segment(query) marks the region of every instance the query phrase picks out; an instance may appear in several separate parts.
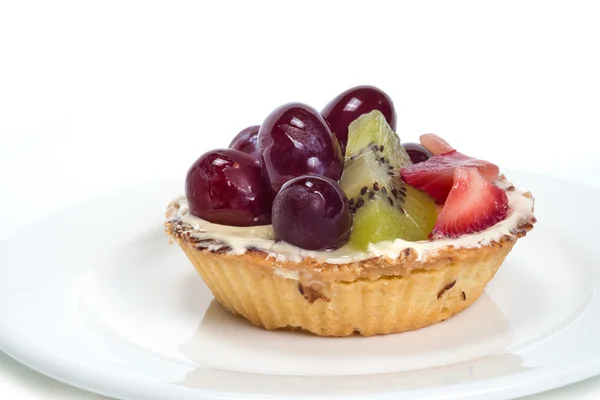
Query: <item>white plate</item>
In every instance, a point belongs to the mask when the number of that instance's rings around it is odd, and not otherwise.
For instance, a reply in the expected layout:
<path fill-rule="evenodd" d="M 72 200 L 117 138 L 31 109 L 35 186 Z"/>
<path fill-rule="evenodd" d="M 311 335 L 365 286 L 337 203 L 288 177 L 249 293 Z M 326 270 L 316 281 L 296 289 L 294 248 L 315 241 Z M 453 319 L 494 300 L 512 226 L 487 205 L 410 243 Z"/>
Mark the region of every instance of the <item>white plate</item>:
<path fill-rule="evenodd" d="M 182 189 L 181 183 L 168 181 L 137 187 L 78 206 L 44 220 L 0 244 L 0 347 L 19 361 L 54 378 L 94 392 L 125 399 L 222 399 L 289 398 L 357 399 L 376 398 L 479 399 L 508 399 L 562 386 L 600 373 L 600 275 L 598 267 L 600 252 L 597 241 L 599 192 L 584 186 L 525 173 L 510 173 L 508 178 L 534 193 L 539 224 L 523 241 L 518 243 L 480 300 L 463 313 L 443 323 L 414 332 L 369 338 L 320 338 L 301 333 L 264 331 L 222 311 L 178 247 L 169 246 L 161 225 L 165 204 Z"/>

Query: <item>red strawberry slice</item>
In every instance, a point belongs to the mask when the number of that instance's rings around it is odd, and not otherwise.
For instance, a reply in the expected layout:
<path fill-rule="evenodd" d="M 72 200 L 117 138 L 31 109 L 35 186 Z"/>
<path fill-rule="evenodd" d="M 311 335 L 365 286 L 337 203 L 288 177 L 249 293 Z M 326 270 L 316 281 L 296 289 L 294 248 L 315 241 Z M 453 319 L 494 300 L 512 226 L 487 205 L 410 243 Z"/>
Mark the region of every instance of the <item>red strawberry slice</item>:
<path fill-rule="evenodd" d="M 454 173 L 454 182 L 446 201 L 438 217 L 431 238 L 436 239 L 447 237 L 455 238 L 462 235 L 481 231 L 504 219 L 508 211 L 508 199 L 505 192 L 484 178 L 477 168 L 471 167 L 457 167 Z"/>
<path fill-rule="evenodd" d="M 499 170 L 498 166 L 487 161 L 476 159 L 465 155 L 454 150 L 450 152 L 432 157 L 426 161 L 406 167 L 401 170 L 401 178 L 408 184 L 427 193 L 438 203 L 444 203 L 453 184 L 454 180 L 454 172 L 457 167 L 476 167 L 484 178 L 491 182 L 495 181 L 498 176 Z"/>
<path fill-rule="evenodd" d="M 450 144 L 436 134 L 424 134 L 419 137 L 421 145 L 425 147 L 428 150 L 434 155 L 438 155 L 448 153 L 454 150 Z"/>

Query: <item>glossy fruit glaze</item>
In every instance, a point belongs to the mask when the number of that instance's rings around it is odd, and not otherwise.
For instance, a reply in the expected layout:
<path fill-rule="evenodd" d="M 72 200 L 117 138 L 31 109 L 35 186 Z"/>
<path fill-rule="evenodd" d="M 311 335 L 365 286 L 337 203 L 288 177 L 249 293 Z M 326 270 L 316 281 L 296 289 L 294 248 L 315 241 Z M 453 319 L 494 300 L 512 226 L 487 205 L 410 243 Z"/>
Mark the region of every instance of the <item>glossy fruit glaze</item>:
<path fill-rule="evenodd" d="M 307 174 L 313 174 L 327 177 L 338 182 L 342 175 L 344 162 L 338 142 L 322 117 L 313 107 L 300 103 L 290 103 L 282 106 L 273 111 L 265 120 L 261 126 L 258 137 L 258 146 L 263 174 L 267 180 L 273 192 L 277 193 L 284 184 L 295 177 Z"/>
<path fill-rule="evenodd" d="M 339 248 L 348 241 L 352 226 L 352 216 L 347 198 L 337 183 L 330 179 L 318 176 L 300 176 L 286 183 L 276 197 L 273 205 L 272 222 L 276 240 L 282 240 L 302 248 L 312 250 L 325 250 Z"/>
<path fill-rule="evenodd" d="M 259 155 L 257 147 L 257 141 L 260 125 L 254 125 L 246 128 L 239 132 L 234 138 L 231 142 L 228 147 L 256 157 L 258 159 Z"/>
<path fill-rule="evenodd" d="M 240 226 L 265 225 L 271 222 L 271 214 L 272 196 L 262 175 L 260 167 L 254 157 L 233 149 L 221 149 L 208 152 L 201 156 L 189 169 L 186 178 L 185 187 L 186 195 L 191 213 L 210 222 L 227 225 Z"/>
<path fill-rule="evenodd" d="M 391 98 L 381 90 L 372 86 L 358 86 L 347 90 L 337 96 L 328 103 L 323 109 L 321 113 L 338 139 L 344 154 L 346 146 L 348 138 L 348 128 L 351 123 L 359 117 L 374 110 L 380 111 L 384 116 L 392 130 L 396 131 L 396 113 Z"/>

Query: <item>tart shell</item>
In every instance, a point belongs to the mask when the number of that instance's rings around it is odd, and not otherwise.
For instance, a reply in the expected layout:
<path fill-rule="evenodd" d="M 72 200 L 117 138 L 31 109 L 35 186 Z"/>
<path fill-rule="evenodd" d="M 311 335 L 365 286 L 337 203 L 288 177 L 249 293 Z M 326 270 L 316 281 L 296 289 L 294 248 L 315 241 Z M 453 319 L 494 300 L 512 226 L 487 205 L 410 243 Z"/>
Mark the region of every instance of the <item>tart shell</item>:
<path fill-rule="evenodd" d="M 270 330 L 287 328 L 305 330 L 320 336 L 348 336 L 354 334 L 368 336 L 402 332 L 422 328 L 445 320 L 465 309 L 478 299 L 518 240 L 533 228 L 534 220 L 521 223 L 512 234 L 503 236 L 500 240 L 476 248 L 459 248 L 448 246 L 437 251 L 434 257 L 421 261 L 409 247 L 396 259 L 381 257 L 345 264 L 326 264 L 313 259 L 306 259 L 301 262 L 281 262 L 261 251 L 251 249 L 241 255 L 228 254 L 229 249 L 217 243 L 199 243 L 179 221 L 167 221 L 165 225 L 167 234 L 178 243 L 220 304 L 231 313 L 245 318 L 254 324 Z"/>

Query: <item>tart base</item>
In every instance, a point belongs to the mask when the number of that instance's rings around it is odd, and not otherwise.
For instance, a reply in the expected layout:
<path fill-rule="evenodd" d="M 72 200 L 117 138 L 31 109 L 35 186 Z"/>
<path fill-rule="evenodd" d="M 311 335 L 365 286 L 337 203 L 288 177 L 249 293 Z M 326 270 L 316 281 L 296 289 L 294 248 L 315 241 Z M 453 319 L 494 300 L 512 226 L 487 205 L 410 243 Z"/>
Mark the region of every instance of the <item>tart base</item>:
<path fill-rule="evenodd" d="M 178 243 L 221 305 L 233 314 L 242 316 L 255 325 L 271 330 L 286 328 L 302 329 L 320 336 L 348 336 L 356 333 L 365 336 L 403 332 L 417 329 L 443 321 L 465 309 L 476 301 L 513 247 L 517 238 L 508 239 L 464 252 L 455 248 L 455 257 L 443 257 L 421 269 L 413 269 L 401 275 L 380 276 L 376 279 L 359 278 L 352 281 L 344 281 L 291 279 L 278 275 L 276 269 L 268 265 L 273 262 L 257 256 L 250 257 L 225 254 L 198 247 L 184 236 L 175 234 L 167 225 L 167 231 Z M 398 268 L 391 261 L 390 269 Z"/>

